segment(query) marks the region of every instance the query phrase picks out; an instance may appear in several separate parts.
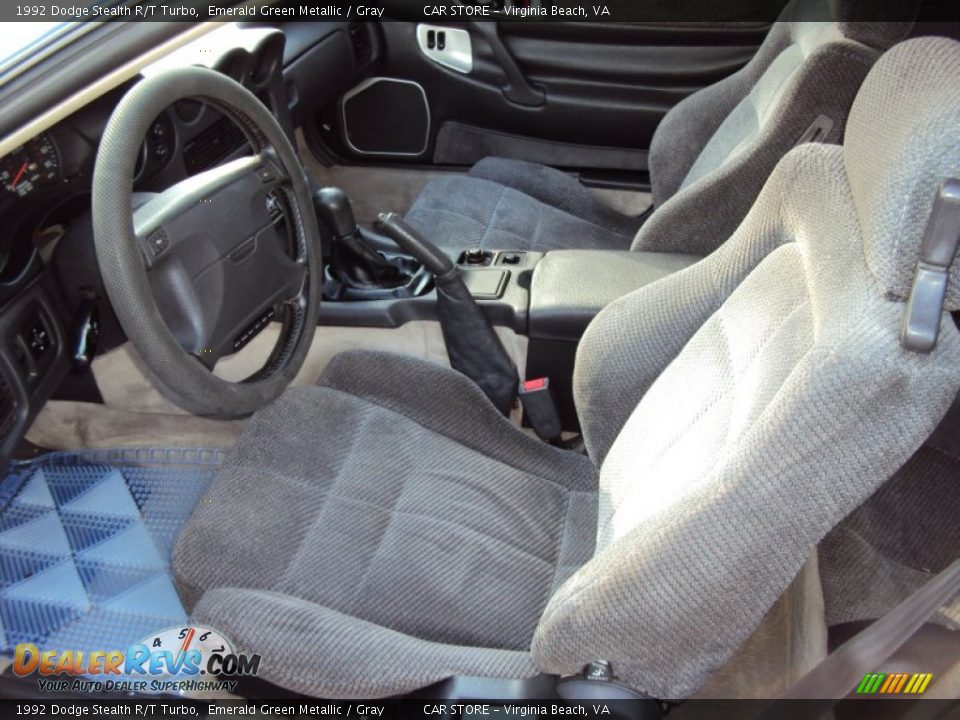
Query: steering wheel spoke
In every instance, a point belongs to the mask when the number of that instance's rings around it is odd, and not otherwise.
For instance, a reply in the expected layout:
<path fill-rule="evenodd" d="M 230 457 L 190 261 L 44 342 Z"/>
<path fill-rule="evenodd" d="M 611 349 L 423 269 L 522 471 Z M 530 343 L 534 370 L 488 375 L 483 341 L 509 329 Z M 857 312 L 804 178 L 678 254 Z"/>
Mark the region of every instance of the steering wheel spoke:
<path fill-rule="evenodd" d="M 265 151 L 252 156 L 243 157 L 190 177 L 154 196 L 134 211 L 134 233 L 144 250 L 148 268 L 174 245 L 199 227 L 210 229 L 211 224 L 219 225 L 224 231 L 242 235 L 251 218 L 269 211 L 269 193 L 290 183 L 288 174 L 277 164 L 275 152 Z"/>
<path fill-rule="evenodd" d="M 205 350 L 200 352 L 191 352 L 190 355 L 192 356 L 204 366 L 207 370 L 212 371 L 221 357 L 217 355 L 211 350 Z"/>

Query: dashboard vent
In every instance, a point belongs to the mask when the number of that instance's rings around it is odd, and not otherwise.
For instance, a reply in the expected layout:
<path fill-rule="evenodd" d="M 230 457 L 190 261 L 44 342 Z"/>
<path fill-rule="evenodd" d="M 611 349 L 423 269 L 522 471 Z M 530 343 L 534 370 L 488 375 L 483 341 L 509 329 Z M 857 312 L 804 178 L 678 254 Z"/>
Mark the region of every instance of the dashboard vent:
<path fill-rule="evenodd" d="M 16 421 L 17 413 L 17 403 L 13 391 L 6 379 L 1 373 L 0 376 L 0 438 L 5 438 Z"/>
<path fill-rule="evenodd" d="M 355 61 L 357 66 L 360 67 L 370 62 L 373 50 L 369 30 L 366 23 L 358 22 L 351 22 L 348 27 L 348 31 Z"/>
<path fill-rule="evenodd" d="M 228 118 L 224 117 L 206 129 L 184 147 L 183 158 L 186 169 L 191 175 L 208 169 L 216 165 L 222 160 L 242 146 L 246 140 L 241 130 Z"/>

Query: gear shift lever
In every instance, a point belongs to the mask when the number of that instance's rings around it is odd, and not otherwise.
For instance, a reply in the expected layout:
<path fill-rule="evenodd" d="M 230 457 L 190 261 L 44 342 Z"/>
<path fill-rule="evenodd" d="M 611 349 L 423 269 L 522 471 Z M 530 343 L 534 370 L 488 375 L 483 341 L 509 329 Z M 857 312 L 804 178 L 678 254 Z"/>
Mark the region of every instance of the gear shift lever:
<path fill-rule="evenodd" d="M 396 266 L 374 250 L 364 241 L 358 229 L 349 199 L 344 191 L 335 187 L 326 187 L 315 192 L 313 197 L 314 207 L 319 219 L 323 221 L 333 234 L 331 265 L 332 274 L 343 283 L 360 288 L 384 288 L 402 284 L 406 279 Z"/>
<path fill-rule="evenodd" d="M 316 191 L 313 197 L 314 204 L 318 215 L 329 227 L 336 237 L 341 237 L 351 235 L 356 231 L 357 226 L 349 199 L 344 191 L 336 187 L 325 187 Z"/>

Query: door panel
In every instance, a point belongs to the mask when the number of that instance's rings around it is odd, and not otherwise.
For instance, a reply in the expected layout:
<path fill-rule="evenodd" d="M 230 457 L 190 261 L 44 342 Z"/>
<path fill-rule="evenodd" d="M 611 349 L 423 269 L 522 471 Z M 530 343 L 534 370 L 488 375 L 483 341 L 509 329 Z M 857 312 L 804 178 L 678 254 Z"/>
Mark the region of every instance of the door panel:
<path fill-rule="evenodd" d="M 433 24 L 431 53 L 418 42 L 416 22 L 385 22 L 370 27 L 377 34 L 382 57 L 370 75 L 415 84 L 422 92 L 386 92 L 390 82 L 363 80 L 379 95 L 369 95 L 361 105 L 367 111 L 344 113 L 342 103 L 325 108 L 316 119 L 314 138 L 339 161 L 364 164 L 409 163 L 420 165 L 468 165 L 492 153 L 586 171 L 611 171 L 641 175 L 646 169 L 646 151 L 661 117 L 682 98 L 733 73 L 750 60 L 770 26 L 766 23 L 742 23 L 730 26 L 700 27 L 636 23 L 524 22 Z M 467 73 L 436 61 L 440 33 L 451 27 L 469 32 L 471 62 Z M 404 148 L 400 133 L 419 139 L 402 153 L 380 153 L 377 148 Z M 347 140 L 359 137 L 380 137 L 370 152 Z M 410 130 L 413 122 L 422 122 L 417 133 Z"/>

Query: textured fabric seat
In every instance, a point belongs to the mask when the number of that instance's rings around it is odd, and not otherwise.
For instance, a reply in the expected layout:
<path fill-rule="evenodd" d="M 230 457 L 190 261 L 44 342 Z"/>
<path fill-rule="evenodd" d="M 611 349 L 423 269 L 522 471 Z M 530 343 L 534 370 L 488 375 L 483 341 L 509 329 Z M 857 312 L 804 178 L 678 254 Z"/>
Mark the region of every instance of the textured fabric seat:
<path fill-rule="evenodd" d="M 204 588 L 225 585 L 245 590 L 208 591 L 194 613 L 230 616 L 259 631 L 256 639 L 244 638 L 266 654 L 276 657 L 299 622 L 307 636 L 321 631 L 344 661 L 347 674 L 335 692 L 360 697 L 403 691 L 447 676 L 449 662 L 466 674 L 525 675 L 534 671 L 528 654 L 529 640 L 550 594 L 592 555 L 596 530 L 596 468 L 586 457 L 548 447 L 510 424 L 471 381 L 445 367 L 399 355 L 355 351 L 336 356 L 315 388 L 287 392 L 276 404 L 256 414 L 210 496 L 210 516 L 200 510 L 179 542 L 178 575 L 187 604 L 197 601 Z M 304 616 L 283 596 L 300 598 L 312 605 Z M 215 530 L 220 522 L 236 523 L 241 538 Z M 211 557 L 243 557 L 247 562 L 211 565 Z M 396 669 L 385 678 L 376 668 L 389 656 Z M 439 658 L 432 657 L 438 642 L 452 647 Z M 499 649 L 482 655 L 470 647 Z"/>
<path fill-rule="evenodd" d="M 406 219 L 454 256 L 469 247 L 543 251 L 568 248 L 657 251 L 708 254 L 731 235 L 746 214 L 776 163 L 802 138 L 815 121 L 826 120 L 820 142 L 840 143 L 849 107 L 865 75 L 880 52 L 905 37 L 912 24 L 907 22 L 851 22 L 851 18 L 877 15 L 876 3 L 858 0 L 793 0 L 785 9 L 752 60 L 735 74 L 684 99 L 666 114 L 654 134 L 648 157 L 654 210 L 646 222 L 617 213 L 598 200 L 573 177 L 552 168 L 515 160 L 488 158 L 477 163 L 466 176 L 436 179 L 427 184 L 409 211 Z M 900 9 L 908 15 L 912 0 Z"/>
<path fill-rule="evenodd" d="M 589 326 L 578 350 L 573 389 L 589 458 L 541 445 L 500 417 L 479 391 L 453 370 L 400 356 L 351 353 L 333 361 L 316 388 L 289 390 L 277 404 L 258 412 L 176 543 L 174 574 L 195 621 L 221 629 L 241 650 L 263 653 L 261 676 L 286 688 L 323 697 L 358 697 L 404 693 L 456 674 L 501 677 L 578 673 L 591 660 L 606 658 L 622 681 L 657 698 L 687 698 L 733 655 L 792 580 L 814 547 L 915 453 L 943 416 L 960 386 L 960 331 L 943 311 L 939 342 L 927 355 L 905 351 L 898 333 L 933 198 L 942 178 L 960 176 L 960 43 L 923 38 L 899 45 L 877 63 L 853 105 L 845 146 L 805 144 L 783 157 L 739 229 L 709 258 L 611 303 Z M 945 309 L 960 309 L 959 259 L 952 268 Z M 310 646 L 314 661 L 306 665 L 289 648 Z"/>

